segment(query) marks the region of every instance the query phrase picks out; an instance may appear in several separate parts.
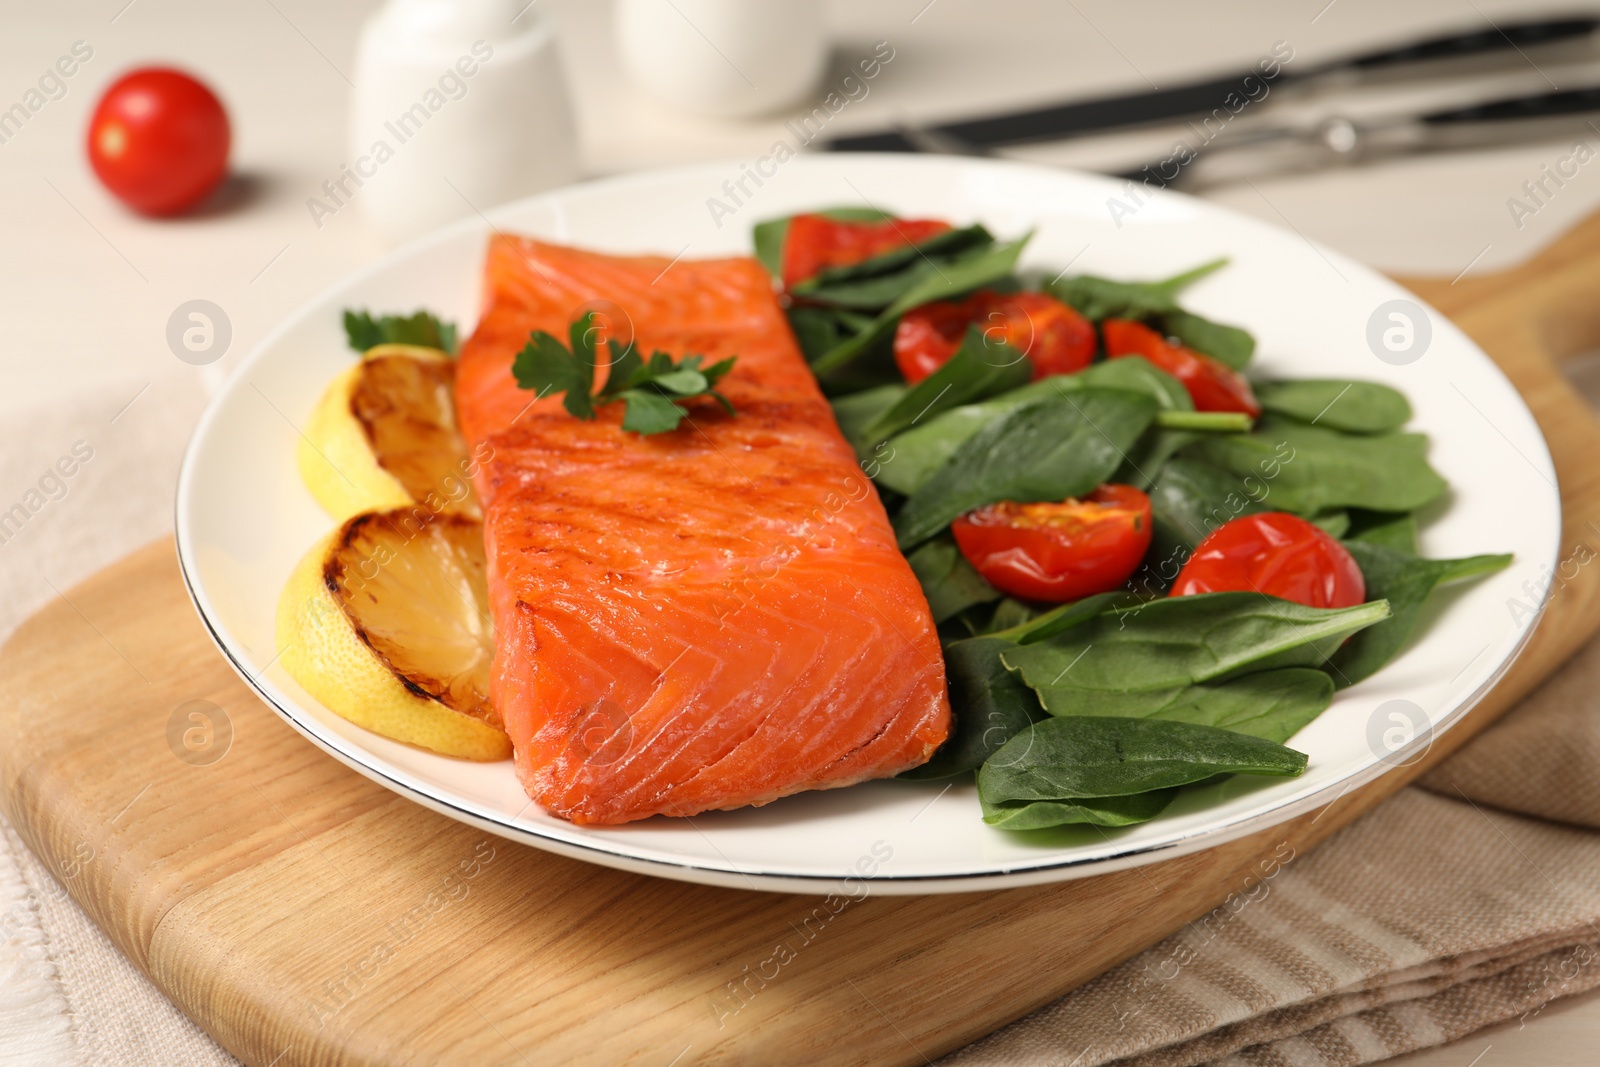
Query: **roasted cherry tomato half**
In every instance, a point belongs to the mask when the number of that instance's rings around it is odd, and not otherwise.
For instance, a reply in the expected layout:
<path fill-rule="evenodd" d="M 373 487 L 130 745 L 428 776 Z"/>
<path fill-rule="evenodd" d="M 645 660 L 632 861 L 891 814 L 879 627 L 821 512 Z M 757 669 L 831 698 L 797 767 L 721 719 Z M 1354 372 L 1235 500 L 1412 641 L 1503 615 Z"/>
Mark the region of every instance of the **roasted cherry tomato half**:
<path fill-rule="evenodd" d="M 825 269 L 849 266 L 901 246 L 920 243 L 952 228 L 949 223 L 936 220 L 888 219 L 876 222 L 846 222 L 815 214 L 803 214 L 792 217 L 785 237 L 782 258 L 782 279 L 786 288 L 811 277 Z"/>
<path fill-rule="evenodd" d="M 225 176 L 230 144 L 230 127 L 224 107 L 208 87 L 182 71 L 148 67 L 120 77 L 102 96 L 93 114 L 88 135 L 88 152 L 95 174 L 112 193 L 138 212 L 158 216 L 180 213 L 206 197 Z"/>
<path fill-rule="evenodd" d="M 1247 379 L 1222 362 L 1183 346 L 1172 343 L 1156 331 L 1136 321 L 1108 319 L 1101 326 L 1107 356 L 1111 358 L 1138 355 L 1182 382 L 1190 394 L 1196 409 L 1203 412 L 1240 412 L 1254 418 L 1260 415 L 1261 410 Z"/>
<path fill-rule="evenodd" d="M 898 324 L 894 340 L 894 357 L 907 383 L 915 384 L 935 372 L 956 353 L 970 325 L 978 325 L 987 338 L 1003 342 L 1032 361 L 1034 379 L 1083 370 L 1092 360 L 1096 345 L 1093 327 L 1075 309 L 1041 292 L 1000 293 L 981 289 L 960 302 L 933 302 L 906 313 Z"/>
<path fill-rule="evenodd" d="M 1170 593 L 1174 596 L 1227 591 L 1255 591 L 1317 608 L 1346 608 L 1365 601 L 1364 576 L 1352 556 L 1338 540 L 1305 519 L 1279 511 L 1242 516 L 1226 523 L 1202 540 L 1181 570 Z"/>
<path fill-rule="evenodd" d="M 1115 589 L 1124 583 L 1143 559 L 1151 539 L 1151 504 L 1146 494 L 1128 485 L 1104 484 L 1086 497 L 1055 503 L 1003 502 L 980 508 L 953 521 L 952 532 L 963 555 L 988 582 L 1010 595 L 1034 601 L 1064 602 Z"/>

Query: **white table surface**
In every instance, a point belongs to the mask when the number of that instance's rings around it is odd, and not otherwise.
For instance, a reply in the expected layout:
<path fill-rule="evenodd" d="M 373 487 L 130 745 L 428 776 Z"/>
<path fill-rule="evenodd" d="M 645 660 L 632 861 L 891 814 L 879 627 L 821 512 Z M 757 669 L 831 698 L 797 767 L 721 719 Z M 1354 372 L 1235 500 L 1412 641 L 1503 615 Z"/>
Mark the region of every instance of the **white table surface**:
<path fill-rule="evenodd" d="M 0 0 L 0 106 L 9 106 L 73 41 L 87 41 L 95 56 L 0 152 L 0 412 L 69 398 L 78 390 L 110 383 L 135 391 L 177 364 L 163 337 L 167 318 L 178 304 L 201 297 L 223 306 L 234 327 L 230 352 L 218 365 L 192 370 L 213 383 L 279 319 L 327 285 L 384 254 L 384 246 L 353 210 L 314 226 L 304 203 L 344 160 L 344 131 L 355 30 L 375 3 L 316 0 Z M 1484 26 L 1536 13 L 1518 0 L 1232 0 L 1209 4 L 1088 0 L 828 0 L 828 22 L 842 58 L 866 54 L 877 39 L 890 41 L 897 54 L 865 98 L 835 119 L 833 130 L 864 130 L 900 120 L 975 115 L 998 108 L 1149 87 L 1250 64 L 1281 39 L 1292 44 L 1299 65 L 1421 32 Z M 1587 167 L 1519 229 L 1506 201 L 1575 143 L 1561 139 L 1211 190 L 1207 197 L 1302 233 L 1384 270 L 1447 276 L 1498 269 L 1529 256 L 1600 204 L 1600 165 Z M 222 96 L 233 119 L 238 187 L 232 206 L 177 221 L 152 222 L 129 215 L 98 186 L 83 158 L 86 119 L 99 90 L 121 69 L 151 61 L 172 61 L 200 73 Z M 782 116 L 729 123 L 687 117 L 645 98 L 628 83 L 610 50 L 610 4 L 604 0 L 535 0 L 558 22 L 573 84 L 587 172 L 594 175 L 704 159 L 754 160 L 782 134 Z M 1600 1031 L 1600 996 L 1555 1003 L 1525 1026 L 1510 1025 L 1394 1062 L 1415 1067 L 1592 1064 Z M 1493 88 L 1521 92 L 1600 81 L 1599 64 L 1514 71 Z M 1105 145 L 1028 151 L 1027 158 L 1090 164 L 1106 152 Z M 1411 101 L 1389 94 L 1356 102 L 1357 110 Z M 1452 83 L 1417 96 L 1465 102 Z"/>

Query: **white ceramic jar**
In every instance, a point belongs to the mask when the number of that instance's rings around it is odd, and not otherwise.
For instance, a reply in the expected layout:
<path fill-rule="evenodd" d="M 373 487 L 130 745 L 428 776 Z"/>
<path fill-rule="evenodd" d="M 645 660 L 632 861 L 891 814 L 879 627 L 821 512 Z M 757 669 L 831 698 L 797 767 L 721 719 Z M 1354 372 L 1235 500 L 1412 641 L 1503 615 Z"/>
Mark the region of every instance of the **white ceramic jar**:
<path fill-rule="evenodd" d="M 630 76 L 649 94 L 688 111 L 719 117 L 753 116 L 794 105 L 816 87 L 827 65 L 828 47 L 818 0 L 618 0 L 615 11 L 617 45 Z"/>
<path fill-rule="evenodd" d="M 361 182 L 350 194 L 372 225 L 389 241 L 401 241 L 515 198 L 574 181 L 578 176 L 578 148 L 566 81 L 552 25 L 528 0 L 390 0 L 363 27 L 358 46 L 347 167 Z"/>

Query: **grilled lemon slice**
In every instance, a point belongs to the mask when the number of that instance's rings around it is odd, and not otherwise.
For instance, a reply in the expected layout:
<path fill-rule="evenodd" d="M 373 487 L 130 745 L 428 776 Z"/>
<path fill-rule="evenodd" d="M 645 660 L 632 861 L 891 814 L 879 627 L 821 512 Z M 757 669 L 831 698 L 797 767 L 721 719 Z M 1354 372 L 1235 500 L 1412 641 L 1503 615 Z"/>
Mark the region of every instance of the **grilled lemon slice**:
<path fill-rule="evenodd" d="M 297 462 L 304 482 L 320 505 L 339 521 L 361 512 L 424 504 L 433 512 L 452 511 L 476 517 L 480 513 L 471 486 L 467 449 L 456 423 L 454 405 L 454 360 L 440 350 L 404 345 L 380 345 L 368 351 L 362 360 L 334 378 L 313 410 L 297 448 Z"/>
<path fill-rule="evenodd" d="M 485 580 L 486 567 L 481 522 L 454 514 L 431 515 L 414 508 L 363 513 L 349 519 L 305 555 L 282 591 L 275 624 L 282 665 L 310 695 L 344 718 L 376 733 L 448 755 L 476 760 L 508 758 L 511 745 L 488 698 L 493 643 Z"/>

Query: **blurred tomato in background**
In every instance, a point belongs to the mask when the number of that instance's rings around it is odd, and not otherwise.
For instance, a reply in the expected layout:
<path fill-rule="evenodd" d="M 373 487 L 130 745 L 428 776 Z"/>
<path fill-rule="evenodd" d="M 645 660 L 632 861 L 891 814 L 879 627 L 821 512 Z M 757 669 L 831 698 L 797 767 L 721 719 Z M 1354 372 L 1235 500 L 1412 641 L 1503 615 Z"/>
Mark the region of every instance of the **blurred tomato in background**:
<path fill-rule="evenodd" d="M 95 108 L 88 134 L 88 151 L 93 170 L 105 186 L 128 206 L 146 215 L 165 216 L 181 213 L 203 200 L 226 175 L 231 136 L 227 114 L 217 96 L 199 80 L 176 69 L 151 67 L 132 71 L 111 84 Z"/>

